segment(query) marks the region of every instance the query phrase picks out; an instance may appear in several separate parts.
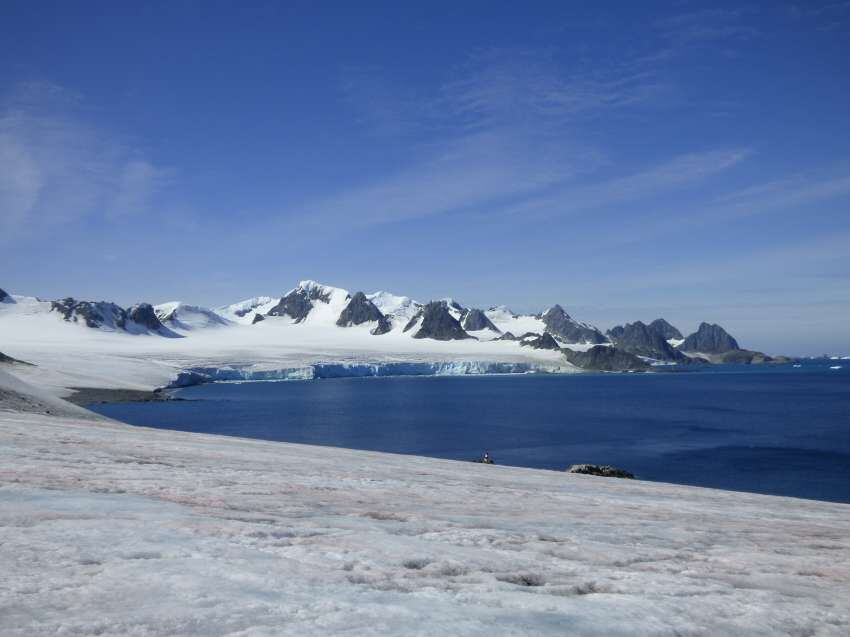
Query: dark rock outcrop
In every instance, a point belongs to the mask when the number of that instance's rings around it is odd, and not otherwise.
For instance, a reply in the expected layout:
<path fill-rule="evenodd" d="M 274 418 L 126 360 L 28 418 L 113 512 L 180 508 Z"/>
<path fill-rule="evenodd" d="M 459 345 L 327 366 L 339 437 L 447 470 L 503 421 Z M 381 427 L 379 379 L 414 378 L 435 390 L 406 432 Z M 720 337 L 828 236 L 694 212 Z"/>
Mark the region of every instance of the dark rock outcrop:
<path fill-rule="evenodd" d="M 703 322 L 695 333 L 690 334 L 679 347 L 681 351 L 705 353 L 708 354 L 723 354 L 731 351 L 740 349 L 737 341 L 720 326 L 716 324 L 710 324 Z"/>
<path fill-rule="evenodd" d="M 565 348 L 561 350 L 570 363 L 582 369 L 596 371 L 644 371 L 650 367 L 647 363 L 637 356 L 612 346 L 597 345 L 584 352 L 579 352 Z"/>
<path fill-rule="evenodd" d="M 128 309 L 126 314 L 126 318 L 143 327 L 149 330 L 158 332 L 167 330 L 157 316 L 155 311 L 151 304 L 147 303 L 139 303 Z"/>
<path fill-rule="evenodd" d="M 687 356 L 671 346 L 661 332 L 655 330 L 639 321 L 622 326 L 618 326 L 608 331 L 608 335 L 617 348 L 635 355 L 666 361 L 673 361 L 686 364 L 692 362 Z"/>
<path fill-rule="evenodd" d="M 663 318 L 659 318 L 651 322 L 648 326 L 650 329 L 660 334 L 665 340 L 674 339 L 683 339 L 684 337 L 679 330 Z"/>
<path fill-rule="evenodd" d="M 774 358 L 761 352 L 740 349 L 729 351 L 721 355 L 719 362 L 727 364 L 762 364 L 775 362 Z"/>
<path fill-rule="evenodd" d="M 599 344 L 607 342 L 606 337 L 596 328 L 576 321 L 569 316 L 560 305 L 556 304 L 540 316 L 550 334 L 568 343 L 586 343 Z"/>
<path fill-rule="evenodd" d="M 6 300 L 10 296 L 2 289 L 0 289 L 0 302 L 2 302 Z"/>
<path fill-rule="evenodd" d="M 520 340 L 511 332 L 509 331 L 504 333 L 500 336 L 492 340 L 501 341 L 513 341 Z"/>
<path fill-rule="evenodd" d="M 541 335 L 537 335 L 521 339 L 520 345 L 538 349 L 559 350 L 560 346 L 554 338 L 547 332 L 545 332 Z"/>
<path fill-rule="evenodd" d="M 618 325 L 608 330 L 607 330 L 606 334 L 612 342 L 616 342 L 616 340 L 622 337 L 624 333 L 625 329 L 623 325 Z"/>
<path fill-rule="evenodd" d="M 306 319 L 313 306 L 313 301 L 321 301 L 327 303 L 330 299 L 330 295 L 319 287 L 315 286 L 303 287 L 301 285 L 283 297 L 277 305 L 267 312 L 267 316 L 288 316 L 292 318 L 295 323 L 299 323 Z"/>
<path fill-rule="evenodd" d="M 501 330 L 495 326 L 482 310 L 478 309 L 469 309 L 462 318 L 462 327 L 467 331 L 478 331 L 487 329 L 500 334 Z"/>
<path fill-rule="evenodd" d="M 154 308 L 148 303 L 140 303 L 128 309 L 122 308 L 116 304 L 109 302 L 78 301 L 70 297 L 57 301 L 51 302 L 51 310 L 60 314 L 65 321 L 72 322 L 84 322 L 88 328 L 102 328 L 125 331 L 139 334 L 140 330 L 154 332 L 162 336 L 175 337 L 180 336 L 164 326 L 157 316 Z"/>
<path fill-rule="evenodd" d="M 29 366 L 35 366 L 31 363 L 30 363 L 16 359 L 5 354 L 0 351 L 0 364 L 17 364 Z"/>
<path fill-rule="evenodd" d="M 78 301 L 71 297 L 51 302 L 51 311 L 55 311 L 61 314 L 64 320 L 71 322 L 78 322 L 81 318 L 89 328 L 96 328 L 105 326 L 120 329 L 124 329 L 126 325 L 127 314 L 125 310 L 116 304 L 107 302 L 100 302 Z"/>
<path fill-rule="evenodd" d="M 634 479 L 635 477 L 632 473 L 625 470 L 607 465 L 581 464 L 574 464 L 568 468 L 566 472 L 570 473 L 608 477 L 612 477 L 628 479 Z"/>
<path fill-rule="evenodd" d="M 262 314 L 258 313 L 256 313 L 253 318 L 252 321 L 252 325 L 260 322 L 264 320 L 265 320 L 265 318 Z"/>
<path fill-rule="evenodd" d="M 433 301 L 422 307 L 413 317 L 404 328 L 405 333 L 419 325 L 417 331 L 413 334 L 413 338 L 429 338 L 437 340 L 458 340 L 475 338 L 465 332 L 459 321 L 452 316 L 446 301 Z"/>
<path fill-rule="evenodd" d="M 369 332 L 375 335 L 385 334 L 391 330 L 391 326 L 389 321 L 384 315 L 366 296 L 363 292 L 357 292 L 351 298 L 346 306 L 341 313 L 336 325 L 342 327 L 348 327 L 365 323 L 376 322 L 376 327 Z"/>

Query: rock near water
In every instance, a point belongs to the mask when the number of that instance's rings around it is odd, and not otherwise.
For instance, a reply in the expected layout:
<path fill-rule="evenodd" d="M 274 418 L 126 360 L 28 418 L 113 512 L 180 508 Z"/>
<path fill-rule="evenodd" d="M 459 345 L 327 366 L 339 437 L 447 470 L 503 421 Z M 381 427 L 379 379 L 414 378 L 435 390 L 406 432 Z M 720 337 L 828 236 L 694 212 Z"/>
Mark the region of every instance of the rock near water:
<path fill-rule="evenodd" d="M 609 337 L 618 348 L 635 355 L 649 357 L 657 360 L 689 363 L 691 359 L 671 346 L 662 333 L 639 321 L 614 328 L 607 333 Z"/>
<path fill-rule="evenodd" d="M 607 465 L 581 464 L 574 464 L 567 469 L 567 473 L 572 473 L 608 477 L 613 477 L 629 479 L 633 479 L 636 477 L 633 474 L 625 470 Z"/>
<path fill-rule="evenodd" d="M 644 371 L 651 366 L 635 355 L 611 346 L 597 345 L 584 352 L 579 352 L 565 348 L 561 350 L 570 363 L 582 369 L 594 371 Z"/>

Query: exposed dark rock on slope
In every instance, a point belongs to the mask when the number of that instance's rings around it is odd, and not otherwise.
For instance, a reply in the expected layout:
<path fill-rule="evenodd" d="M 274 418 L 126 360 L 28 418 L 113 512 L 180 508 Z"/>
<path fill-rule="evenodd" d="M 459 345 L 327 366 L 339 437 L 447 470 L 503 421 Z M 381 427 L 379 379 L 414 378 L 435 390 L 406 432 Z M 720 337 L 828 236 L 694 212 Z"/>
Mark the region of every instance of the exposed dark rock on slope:
<path fill-rule="evenodd" d="M 157 316 L 154 309 L 150 303 L 140 303 L 130 308 L 127 312 L 128 319 L 145 328 L 152 331 L 165 331 L 166 329 Z"/>
<path fill-rule="evenodd" d="M 266 319 L 265 318 L 262 314 L 256 313 L 252 320 L 252 325 L 260 322 Z"/>
<path fill-rule="evenodd" d="M 599 344 L 607 342 L 606 337 L 597 329 L 585 324 L 577 322 L 568 315 L 561 306 L 556 304 L 540 316 L 543 321 L 549 333 L 568 343 L 588 343 Z"/>
<path fill-rule="evenodd" d="M 609 331 L 608 335 L 618 348 L 630 353 L 659 360 L 686 363 L 692 362 L 686 355 L 672 347 L 661 333 L 639 321 L 622 326 L 618 326 Z"/>
<path fill-rule="evenodd" d="M 89 328 L 96 328 L 105 326 L 124 330 L 126 323 L 126 311 L 118 305 L 108 302 L 100 302 L 78 301 L 71 297 L 60 300 L 51 302 L 51 311 L 55 311 L 61 314 L 64 320 L 71 322 L 78 322 L 82 319 Z"/>
<path fill-rule="evenodd" d="M 650 329 L 660 334 L 665 339 L 675 339 L 679 340 L 685 338 L 678 329 L 662 318 L 660 318 L 651 322 L 648 326 Z"/>
<path fill-rule="evenodd" d="M 458 320 L 451 315 L 446 301 L 432 301 L 419 310 L 404 328 L 405 333 L 418 325 L 417 331 L 413 334 L 413 338 L 431 338 L 437 340 L 455 340 L 470 339 L 474 337 L 466 333 Z"/>
<path fill-rule="evenodd" d="M 103 328 L 138 333 L 140 327 L 142 331 L 154 332 L 162 336 L 173 337 L 179 336 L 163 325 L 157 316 L 154 308 L 148 303 L 140 303 L 128 309 L 122 308 L 115 303 L 103 302 L 78 301 L 69 297 L 58 301 L 51 302 L 51 310 L 60 314 L 65 321 L 77 323 L 83 321 L 88 328 Z"/>
<path fill-rule="evenodd" d="M 376 322 L 376 327 L 369 332 L 375 335 L 385 334 L 391 330 L 391 326 L 388 320 L 381 312 L 366 296 L 363 292 L 357 292 L 351 298 L 346 306 L 341 313 L 339 318 L 336 323 L 339 327 L 345 327 L 363 324 L 363 323 Z"/>
<path fill-rule="evenodd" d="M 283 297 L 277 305 L 267 312 L 267 316 L 288 316 L 292 318 L 295 323 L 300 323 L 306 318 L 313 306 L 313 301 L 329 302 L 330 298 L 329 294 L 317 286 L 303 287 L 301 285 Z"/>
<path fill-rule="evenodd" d="M 629 479 L 635 479 L 634 474 L 625 470 L 607 465 L 581 464 L 574 464 L 567 469 L 567 472 L 572 473 L 608 477 L 613 477 Z"/>
<path fill-rule="evenodd" d="M 521 339 L 520 345 L 530 347 L 534 349 L 540 349 L 559 350 L 560 346 L 554 338 L 547 332 L 545 332 L 541 335 L 537 335 Z"/>
<path fill-rule="evenodd" d="M 679 347 L 681 351 L 711 354 L 721 354 L 740 349 L 737 341 L 720 326 L 716 324 L 710 324 L 703 322 L 695 333 L 690 334 Z"/>
<path fill-rule="evenodd" d="M 598 371 L 642 371 L 647 369 L 651 366 L 635 355 L 611 346 L 596 345 L 585 352 L 579 352 L 565 348 L 561 349 L 569 363 L 582 369 Z"/>
<path fill-rule="evenodd" d="M 625 329 L 623 325 L 618 325 L 608 330 L 607 330 L 606 334 L 611 341 L 614 342 L 623 336 Z"/>
<path fill-rule="evenodd" d="M 467 331 L 478 331 L 486 329 L 490 330 L 496 333 L 501 333 L 501 330 L 495 326 L 482 310 L 478 309 L 470 309 L 464 314 L 462 321 L 462 327 Z"/>
<path fill-rule="evenodd" d="M 0 351 L 0 364 L 18 364 L 30 366 L 35 366 L 31 363 L 30 363 L 16 359 L 5 354 Z"/>
<path fill-rule="evenodd" d="M 519 339 L 511 332 L 509 331 L 504 333 L 500 336 L 493 340 L 500 341 L 515 341 Z"/>
<path fill-rule="evenodd" d="M 1 302 L 7 299 L 9 296 L 1 287 L 0 289 L 0 302 Z"/>

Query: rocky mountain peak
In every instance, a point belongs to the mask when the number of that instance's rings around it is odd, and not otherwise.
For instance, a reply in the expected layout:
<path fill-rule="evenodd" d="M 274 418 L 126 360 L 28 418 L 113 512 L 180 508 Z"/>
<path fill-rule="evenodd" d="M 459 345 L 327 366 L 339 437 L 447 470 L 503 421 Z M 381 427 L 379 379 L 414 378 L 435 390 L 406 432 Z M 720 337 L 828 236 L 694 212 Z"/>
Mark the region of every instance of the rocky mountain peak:
<path fill-rule="evenodd" d="M 686 356 L 672 347 L 661 333 L 640 321 L 636 321 L 622 326 L 618 326 L 608 331 L 608 336 L 619 349 L 632 354 L 665 361 L 684 361 L 688 360 Z"/>
<path fill-rule="evenodd" d="M 684 337 L 679 330 L 663 318 L 658 318 L 650 323 L 648 327 L 652 330 L 660 334 L 665 340 L 675 339 L 679 340 L 684 338 Z"/>
<path fill-rule="evenodd" d="M 723 328 L 716 324 L 709 324 L 703 321 L 695 333 L 690 334 L 678 348 L 683 351 L 713 354 L 721 354 L 731 351 L 740 349 L 736 340 Z"/>
<path fill-rule="evenodd" d="M 499 334 L 501 332 L 482 310 L 474 308 L 466 311 L 461 322 L 465 331 L 472 331 L 489 330 Z"/>
<path fill-rule="evenodd" d="M 458 340 L 475 338 L 465 332 L 459 321 L 451 314 L 448 303 L 444 301 L 432 301 L 421 308 L 405 327 L 404 332 L 416 329 L 412 338 L 431 338 L 437 340 Z"/>
<path fill-rule="evenodd" d="M 391 326 L 389 321 L 364 293 L 359 291 L 353 295 L 348 303 L 341 313 L 336 323 L 337 326 L 344 327 L 359 325 L 365 323 L 375 322 L 377 324 L 371 333 L 375 335 L 385 334 L 390 331 Z"/>
<path fill-rule="evenodd" d="M 599 344 L 607 342 L 606 337 L 596 328 L 586 324 L 578 322 L 571 318 L 561 306 L 556 304 L 543 313 L 540 317 L 549 333 L 567 343 L 584 343 Z"/>

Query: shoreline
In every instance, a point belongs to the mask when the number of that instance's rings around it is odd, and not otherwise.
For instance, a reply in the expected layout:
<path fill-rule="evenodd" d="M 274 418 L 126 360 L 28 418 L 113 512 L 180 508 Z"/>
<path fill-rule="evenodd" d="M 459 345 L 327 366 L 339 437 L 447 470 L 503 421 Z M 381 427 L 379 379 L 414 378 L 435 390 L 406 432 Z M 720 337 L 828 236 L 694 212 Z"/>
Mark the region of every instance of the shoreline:
<path fill-rule="evenodd" d="M 232 378 L 227 373 L 235 370 L 228 368 L 214 368 L 222 378 L 208 377 L 184 384 L 171 383 L 151 390 L 99 387 L 67 387 L 72 393 L 62 399 L 79 406 L 119 403 L 180 401 L 187 400 L 173 395 L 176 390 L 204 385 L 223 384 L 297 382 L 355 379 L 424 378 L 459 378 L 551 376 L 623 375 L 682 374 L 705 373 L 705 368 L 694 368 L 670 366 L 657 366 L 645 370 L 637 371 L 582 370 L 569 372 L 536 370 L 508 372 L 458 373 L 374 374 L 363 374 L 289 377 L 281 376 L 264 377 L 263 371 L 252 377 L 248 375 Z M 733 364 L 715 364 L 712 368 L 741 367 Z M 183 370 L 177 375 L 191 373 L 193 370 Z"/>
<path fill-rule="evenodd" d="M 72 394 L 63 398 L 67 401 L 78 406 L 84 407 L 88 405 L 118 403 L 141 402 L 163 402 L 182 399 L 171 396 L 166 389 L 160 388 L 152 390 L 141 390 L 91 387 L 71 387 Z"/>

